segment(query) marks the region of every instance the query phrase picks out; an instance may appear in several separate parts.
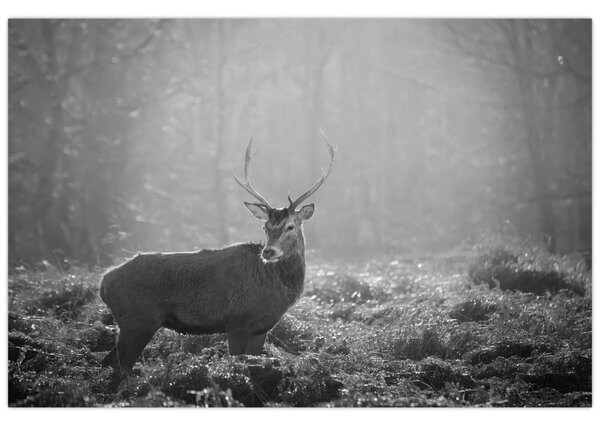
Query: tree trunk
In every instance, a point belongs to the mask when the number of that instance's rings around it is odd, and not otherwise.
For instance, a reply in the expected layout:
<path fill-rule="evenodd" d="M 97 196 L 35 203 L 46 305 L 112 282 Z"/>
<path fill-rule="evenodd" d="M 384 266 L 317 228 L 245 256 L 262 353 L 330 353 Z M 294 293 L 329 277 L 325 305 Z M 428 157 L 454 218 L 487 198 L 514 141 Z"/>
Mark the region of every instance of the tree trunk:
<path fill-rule="evenodd" d="M 41 163 L 38 183 L 36 191 L 36 200 L 35 213 L 38 225 L 38 239 L 42 255 L 49 261 L 53 261 L 56 250 L 61 250 L 68 253 L 69 249 L 68 244 L 61 231 L 59 206 L 57 200 L 59 190 L 56 180 L 56 174 L 59 162 L 59 157 L 63 124 L 63 118 L 61 101 L 62 97 L 58 79 L 58 67 L 55 44 L 55 24 L 49 20 L 42 20 L 42 32 L 45 43 L 46 65 L 46 72 L 44 84 L 50 107 L 48 121 L 48 131 Z"/>
<path fill-rule="evenodd" d="M 306 117 L 305 132 L 307 136 L 306 144 L 308 144 L 306 174 L 307 172 L 309 185 L 320 175 L 322 166 L 319 162 L 318 150 L 323 148 L 319 129 L 322 124 L 322 119 L 324 104 L 324 77 L 325 67 L 330 55 L 332 38 L 326 34 L 321 33 L 318 27 L 306 32 L 305 40 L 306 84 L 305 83 Z M 317 221 L 312 225 L 313 231 L 311 237 L 314 245 L 318 245 L 319 231 Z"/>
<path fill-rule="evenodd" d="M 526 145 L 531 168 L 531 175 L 536 193 L 537 207 L 540 220 L 540 232 L 547 238 L 548 250 L 552 253 L 556 253 L 556 224 L 555 215 L 547 184 L 547 177 L 542 152 L 542 142 L 538 126 L 539 122 L 534 102 L 535 98 L 535 80 L 533 75 L 532 60 L 533 55 L 532 34 L 529 21 L 519 22 L 517 36 L 519 44 L 516 53 L 517 65 L 523 65 L 522 71 L 517 70 L 524 115 L 524 125 L 526 133 Z"/>
<path fill-rule="evenodd" d="M 223 20 L 217 20 L 217 27 L 218 47 L 217 74 L 217 124 L 216 147 L 213 168 L 214 189 L 213 194 L 216 204 L 216 221 L 218 238 L 221 244 L 227 244 L 229 241 L 229 235 L 227 227 L 227 215 L 226 194 L 223 188 L 222 182 L 223 178 L 220 164 L 224 148 L 225 106 L 226 101 L 223 75 L 225 68 L 226 57 L 224 45 L 225 29 Z"/>

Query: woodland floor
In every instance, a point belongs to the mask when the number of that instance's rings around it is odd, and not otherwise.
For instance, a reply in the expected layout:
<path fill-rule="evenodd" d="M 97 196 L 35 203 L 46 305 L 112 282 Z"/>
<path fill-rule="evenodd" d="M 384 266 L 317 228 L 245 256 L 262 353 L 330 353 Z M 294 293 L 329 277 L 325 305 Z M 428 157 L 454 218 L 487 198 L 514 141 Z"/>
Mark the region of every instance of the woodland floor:
<path fill-rule="evenodd" d="M 505 242 L 460 250 L 444 256 L 381 258 L 357 261 L 324 261 L 310 254 L 305 294 L 270 333 L 263 357 L 235 358 L 228 356 L 225 335 L 193 336 L 162 329 L 155 335 L 129 379 L 117 386 L 111 379 L 111 370 L 100 368 L 100 360 L 114 344 L 118 329 L 97 293 L 102 272 L 72 267 L 63 273 L 50 266 L 42 268 L 13 268 L 9 273 L 9 406 L 316 406 L 341 407 L 388 406 L 483 406 L 506 407 L 535 406 L 592 406 L 592 319 L 591 273 L 579 256 L 551 256 L 532 244 Z"/>

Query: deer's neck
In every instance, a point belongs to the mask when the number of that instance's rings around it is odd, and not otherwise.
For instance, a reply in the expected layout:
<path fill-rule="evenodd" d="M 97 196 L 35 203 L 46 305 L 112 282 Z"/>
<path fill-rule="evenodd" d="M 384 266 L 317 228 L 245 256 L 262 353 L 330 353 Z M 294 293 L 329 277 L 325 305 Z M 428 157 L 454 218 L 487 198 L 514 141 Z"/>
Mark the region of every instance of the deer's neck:
<path fill-rule="evenodd" d="M 304 245 L 302 241 L 295 253 L 275 263 L 264 263 L 260 261 L 260 268 L 262 269 L 267 282 L 278 282 L 282 289 L 286 299 L 290 306 L 299 298 L 302 293 L 304 287 L 305 271 L 306 268 L 305 259 Z"/>
<path fill-rule="evenodd" d="M 292 305 L 298 300 L 302 293 L 304 288 L 305 270 L 305 258 L 299 254 L 294 254 L 294 255 L 280 261 L 273 265 L 280 280 L 287 304 Z"/>
<path fill-rule="evenodd" d="M 285 259 L 278 262 L 274 265 L 283 281 L 283 284 L 289 287 L 302 287 L 304 283 L 305 273 L 305 262 L 304 253 L 301 254 L 295 254 Z"/>
<path fill-rule="evenodd" d="M 305 246 L 303 233 L 301 232 L 299 236 L 296 253 L 287 259 L 287 264 L 285 263 L 281 265 L 282 269 L 282 277 L 287 277 L 284 281 L 289 283 L 294 286 L 299 287 L 301 292 L 302 291 L 304 284 L 306 264 L 305 257 Z"/>

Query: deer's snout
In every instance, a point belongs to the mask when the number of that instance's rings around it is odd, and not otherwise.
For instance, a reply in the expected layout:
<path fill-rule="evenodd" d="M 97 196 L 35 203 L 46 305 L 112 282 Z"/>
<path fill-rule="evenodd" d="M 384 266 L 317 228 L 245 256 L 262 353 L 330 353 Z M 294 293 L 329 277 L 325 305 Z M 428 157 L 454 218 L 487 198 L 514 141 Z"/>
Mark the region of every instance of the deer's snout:
<path fill-rule="evenodd" d="M 283 254 L 281 250 L 276 247 L 270 246 L 266 246 L 263 250 L 261 254 L 264 261 L 267 262 L 277 262 L 282 255 Z"/>

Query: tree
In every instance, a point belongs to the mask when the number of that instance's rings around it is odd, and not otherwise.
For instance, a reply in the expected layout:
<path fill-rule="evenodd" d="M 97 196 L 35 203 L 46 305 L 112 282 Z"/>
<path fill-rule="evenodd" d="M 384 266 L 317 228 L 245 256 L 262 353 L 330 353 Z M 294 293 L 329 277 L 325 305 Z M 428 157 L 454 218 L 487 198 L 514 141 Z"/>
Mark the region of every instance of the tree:
<path fill-rule="evenodd" d="M 547 236 L 548 247 L 551 252 L 555 252 L 557 247 L 557 231 L 555 207 L 553 201 L 556 190 L 549 187 L 553 181 L 550 177 L 555 171 L 549 157 L 551 150 L 551 136 L 548 130 L 552 125 L 548 111 L 556 111 L 561 108 L 560 103 L 568 103 L 573 101 L 558 95 L 562 80 L 573 78 L 582 82 L 586 97 L 591 92 L 588 63 L 583 70 L 576 69 L 574 64 L 577 60 L 564 60 L 572 54 L 576 59 L 582 52 L 573 52 L 573 46 L 564 45 L 574 27 L 587 24 L 583 21 L 498 20 L 486 20 L 484 21 L 456 21 L 448 23 L 448 28 L 454 37 L 453 41 L 460 51 L 476 59 L 483 67 L 499 67 L 510 73 L 516 84 L 514 107 L 519 111 L 516 115 L 519 119 L 524 135 L 522 139 L 527 153 L 530 178 L 533 183 L 534 195 L 529 197 L 537 206 L 541 233 Z M 557 166 L 562 169 L 569 166 L 563 163 Z M 549 95 L 553 90 L 555 95 Z M 582 39 L 589 40 L 589 36 Z"/>

